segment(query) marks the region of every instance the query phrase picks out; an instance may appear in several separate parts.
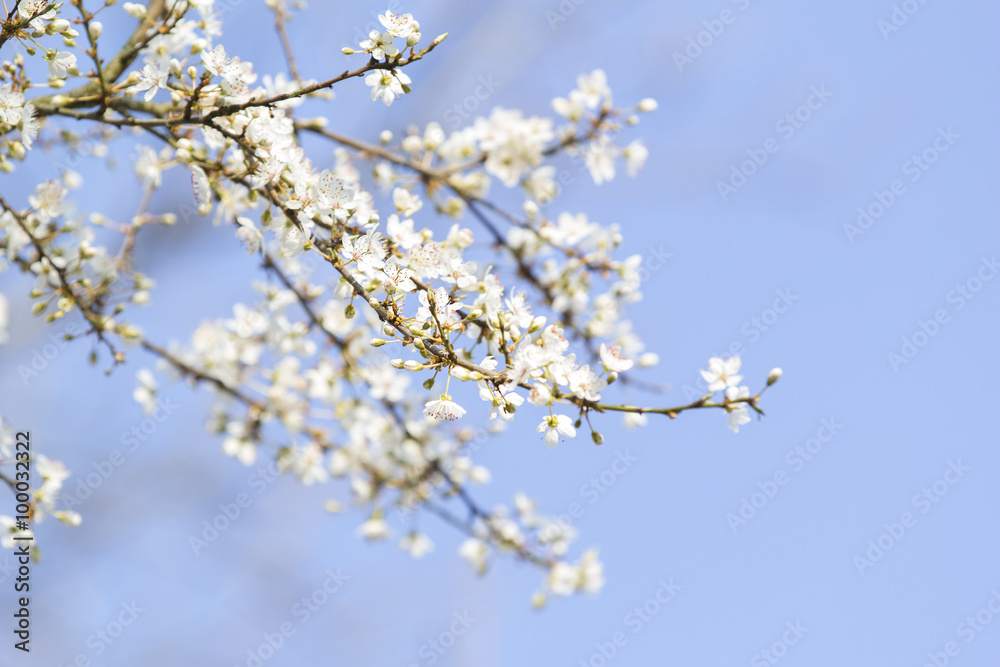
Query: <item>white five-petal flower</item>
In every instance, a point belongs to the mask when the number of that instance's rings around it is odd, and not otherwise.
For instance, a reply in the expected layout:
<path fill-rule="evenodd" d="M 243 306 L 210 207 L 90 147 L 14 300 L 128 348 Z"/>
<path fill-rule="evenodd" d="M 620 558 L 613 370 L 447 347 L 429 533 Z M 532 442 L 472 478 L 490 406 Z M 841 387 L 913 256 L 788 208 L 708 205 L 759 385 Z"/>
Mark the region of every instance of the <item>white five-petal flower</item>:
<path fill-rule="evenodd" d="M 535 431 L 540 433 L 544 431 L 544 440 L 546 445 L 550 448 L 554 448 L 560 440 L 560 436 L 565 437 L 572 438 L 576 436 L 576 430 L 573 425 L 572 421 L 567 415 L 553 415 L 543 419 Z"/>
<path fill-rule="evenodd" d="M 620 348 L 616 346 L 612 346 L 602 343 L 600 347 L 600 356 L 604 365 L 609 371 L 622 372 L 631 369 L 635 363 L 626 357 Z"/>
<path fill-rule="evenodd" d="M 49 61 L 49 73 L 52 78 L 61 79 L 65 78 L 69 70 L 75 68 L 77 59 L 75 55 L 71 53 L 63 51 L 64 52 L 53 52 L 51 58 L 47 58 Z"/>
<path fill-rule="evenodd" d="M 737 434 L 740 426 L 751 421 L 746 402 L 744 402 L 734 404 L 729 407 L 728 422 L 728 426 Z M 731 386 L 726 389 L 726 396 L 731 401 L 743 398 L 750 398 L 749 387 L 737 387 Z"/>
<path fill-rule="evenodd" d="M 383 70 L 369 73 L 364 82 L 371 88 L 371 96 L 372 102 L 380 98 L 388 107 L 397 98 L 408 92 L 408 87 L 411 82 L 410 78 L 403 72 L 394 70 Z"/>
<path fill-rule="evenodd" d="M 723 359 L 719 357 L 714 357 L 709 360 L 709 370 L 701 370 L 701 374 L 705 381 L 709 383 L 708 390 L 712 392 L 725 390 L 729 387 L 736 387 L 742 379 L 742 376 L 737 374 L 740 370 L 741 360 L 739 356 L 734 356 L 727 359 Z"/>
<path fill-rule="evenodd" d="M 427 416 L 437 420 L 442 420 L 453 421 L 463 416 L 467 411 L 456 403 L 452 401 L 448 394 L 441 394 L 440 399 L 428 401 L 425 405 L 424 414 Z"/>

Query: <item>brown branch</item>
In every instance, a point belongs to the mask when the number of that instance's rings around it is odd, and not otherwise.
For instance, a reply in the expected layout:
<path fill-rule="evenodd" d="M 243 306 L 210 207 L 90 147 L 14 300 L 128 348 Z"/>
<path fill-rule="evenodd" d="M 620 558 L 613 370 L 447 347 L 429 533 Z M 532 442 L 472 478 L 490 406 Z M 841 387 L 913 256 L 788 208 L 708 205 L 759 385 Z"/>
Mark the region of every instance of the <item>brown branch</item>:
<path fill-rule="evenodd" d="M 73 113 L 51 103 L 52 97 L 42 98 L 41 106 L 33 100 L 39 115 L 58 115 L 101 122 L 119 127 L 125 126 L 146 128 L 155 127 L 168 127 L 180 125 L 204 125 L 217 118 L 231 115 L 247 109 L 268 106 L 291 99 L 299 98 L 332 86 L 347 79 L 360 76 L 371 71 L 380 70 L 390 70 L 408 65 L 421 59 L 438 45 L 442 38 L 438 37 L 426 48 L 407 59 L 399 57 L 383 62 L 372 60 L 359 69 L 345 72 L 328 80 L 303 87 L 291 92 L 247 101 L 242 103 L 225 105 L 195 117 L 188 117 L 184 115 L 161 118 L 140 119 L 127 117 L 119 118 L 105 118 L 100 111 L 88 113 Z"/>

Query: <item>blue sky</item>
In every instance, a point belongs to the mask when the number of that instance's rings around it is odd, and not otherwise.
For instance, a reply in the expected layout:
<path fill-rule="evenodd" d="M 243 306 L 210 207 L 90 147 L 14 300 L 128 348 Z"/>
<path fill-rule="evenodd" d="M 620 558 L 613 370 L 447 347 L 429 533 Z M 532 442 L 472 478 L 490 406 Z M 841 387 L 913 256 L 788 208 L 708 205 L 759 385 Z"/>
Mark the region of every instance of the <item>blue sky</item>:
<path fill-rule="evenodd" d="M 57 350 L 44 370 L 25 384 L 15 371 L 60 330 L 27 317 L 27 281 L 8 272 L 0 281 L 15 309 L 11 343 L 0 351 L 0 412 L 31 429 L 37 446 L 84 477 L 121 449 L 124 459 L 84 503 L 82 527 L 39 526 L 45 560 L 34 567 L 35 645 L 29 664 L 69 665 L 81 654 L 97 665 L 247 664 L 249 651 L 287 631 L 267 665 L 649 664 L 762 665 L 986 665 L 1000 650 L 1000 571 L 996 568 L 1000 462 L 995 425 L 1000 237 L 996 224 L 996 86 L 998 6 L 984 2 L 734 2 L 523 2 L 399 5 L 416 15 L 426 36 L 449 31 L 449 40 L 410 72 L 415 92 L 387 109 L 369 102 L 361 81 L 343 83 L 325 112 L 339 130 L 372 141 L 381 128 L 451 121 L 485 78 L 493 89 L 477 113 L 499 105 L 547 115 L 549 100 L 572 89 L 577 74 L 602 67 L 621 106 L 652 95 L 661 106 L 625 137 L 644 137 L 651 154 L 643 174 L 597 187 L 568 160 L 559 164 L 574 177 L 556 207 L 623 226 L 626 254 L 670 255 L 642 286 L 646 299 L 631 312 L 636 327 L 663 361 L 647 378 L 674 387 L 666 397 L 629 394 L 634 402 L 680 404 L 709 357 L 739 346 L 753 388 L 777 365 L 786 375 L 765 397 L 766 418 L 731 434 L 720 412 L 687 414 L 626 432 L 614 416 L 602 417 L 603 447 L 580 439 L 548 451 L 526 422 L 486 442 L 475 456 L 494 473 L 482 499 L 501 503 L 523 488 L 556 515 L 579 503 L 580 546 L 599 546 L 608 582 L 597 597 L 557 600 L 540 614 L 528 605 L 539 579 L 535 569 L 505 560 L 480 579 L 454 554 L 460 538 L 428 517 L 437 552 L 414 563 L 390 545 L 366 545 L 353 536 L 357 515 L 330 517 L 321 508 L 332 490 L 266 478 L 219 454 L 219 442 L 204 433 L 204 392 L 170 387 L 171 413 L 127 452 L 121 436 L 143 422 L 129 367 L 109 377 L 87 364 L 88 342 Z M 228 230 L 182 224 L 139 251 L 160 289 L 141 323 L 180 340 L 202 319 L 227 315 L 233 300 L 249 298 L 246 258 L 234 252 Z M 347 67 L 340 52 L 383 5 L 319 2 L 290 28 L 304 73 L 317 78 Z M 281 53 L 258 2 L 243 2 L 227 13 L 224 43 L 263 74 L 279 71 Z M 126 217 L 140 195 L 86 173 L 92 190 L 80 203 Z M 250 501 L 219 539 L 195 557 L 187 538 L 244 493 Z M 24 188 L 51 176 L 52 166 L 42 158 L 0 181 L 4 196 L 21 202 Z M 166 211 L 191 197 L 184 176 L 176 173 L 154 204 Z M 132 602 L 134 619 L 110 645 L 95 637 L 112 624 Z M 335 589 L 306 619 L 297 603 L 324 587 Z"/>

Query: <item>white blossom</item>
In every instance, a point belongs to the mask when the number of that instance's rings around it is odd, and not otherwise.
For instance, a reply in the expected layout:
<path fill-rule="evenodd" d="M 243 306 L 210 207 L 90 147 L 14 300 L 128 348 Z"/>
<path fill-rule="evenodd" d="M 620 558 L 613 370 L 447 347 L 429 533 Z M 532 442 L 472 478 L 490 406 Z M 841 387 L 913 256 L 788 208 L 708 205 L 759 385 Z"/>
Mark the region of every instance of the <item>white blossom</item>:
<path fill-rule="evenodd" d="M 371 53 L 373 58 L 380 60 L 395 56 L 400 52 L 394 45 L 393 41 L 395 37 L 391 32 L 381 33 L 377 30 L 372 30 L 369 34 L 369 39 L 363 40 L 360 44 L 361 48 Z"/>
<path fill-rule="evenodd" d="M 709 383 L 708 390 L 712 392 L 726 390 L 727 388 L 737 386 L 742 379 L 742 376 L 737 374 L 740 370 L 741 360 L 739 356 L 733 356 L 726 359 L 718 357 L 714 357 L 709 360 L 709 370 L 701 370 L 701 374 L 705 381 Z"/>
<path fill-rule="evenodd" d="M 9 333 L 7 329 L 9 322 L 9 315 L 10 311 L 9 306 L 9 302 L 7 298 L 4 294 L 0 293 L 0 345 L 6 344 L 9 340 Z"/>
<path fill-rule="evenodd" d="M 541 433 L 544 431 L 544 440 L 546 445 L 550 448 L 554 448 L 558 443 L 561 436 L 571 438 L 576 437 L 576 430 L 571 419 L 565 415 L 555 415 L 544 418 L 535 431 Z"/>
<path fill-rule="evenodd" d="M 392 36 L 405 38 L 411 35 L 417 28 L 416 22 L 413 19 L 412 14 L 396 14 L 388 10 L 384 14 L 380 14 L 378 18 L 380 22 Z"/>
<path fill-rule="evenodd" d="M 456 403 L 452 401 L 448 394 L 441 394 L 440 398 L 429 401 L 425 404 L 424 413 L 426 416 L 437 420 L 453 421 L 463 416 L 467 411 Z"/>
<path fill-rule="evenodd" d="M 401 539 L 400 543 L 400 547 L 408 552 L 414 558 L 420 558 L 434 549 L 432 541 L 425 534 L 413 532 L 408 534 Z"/>
<path fill-rule="evenodd" d="M 729 408 L 728 419 L 728 426 L 737 434 L 739 430 L 739 427 L 751 421 L 748 408 L 745 402 L 732 404 Z M 726 397 L 731 401 L 738 399 L 743 399 L 751 397 L 748 387 L 740 387 L 730 386 L 726 388 Z"/>
<path fill-rule="evenodd" d="M 30 529 L 22 530 L 18 529 L 14 518 L 4 515 L 0 515 L 0 547 L 7 549 L 12 549 L 16 546 L 14 545 L 24 543 L 14 538 L 30 539 L 34 539 L 34 534 Z"/>
<path fill-rule="evenodd" d="M 148 415 L 155 412 L 157 396 L 156 397 L 157 384 L 151 372 L 147 369 L 143 368 L 136 373 L 137 386 L 133 393 L 133 399 L 143 407 L 144 414 Z"/>
<path fill-rule="evenodd" d="M 365 76 L 365 84 L 371 87 L 371 101 L 381 100 L 389 107 L 393 101 L 407 92 L 407 88 L 411 82 L 410 78 L 403 72 L 395 70 L 377 70 Z"/>
<path fill-rule="evenodd" d="M 169 74 L 159 63 L 151 63 L 145 65 L 138 75 L 138 82 L 130 87 L 129 91 L 134 94 L 145 90 L 144 100 L 148 102 L 152 100 L 158 89 L 167 89 L 166 85 Z"/>
<path fill-rule="evenodd" d="M 21 141 L 26 150 L 31 150 L 34 141 L 37 137 L 40 129 L 40 125 L 34 105 L 29 103 L 23 106 L 21 117 Z"/>
<path fill-rule="evenodd" d="M 60 52 L 53 52 L 48 66 L 50 78 L 58 79 L 62 79 L 66 77 L 69 71 L 75 68 L 76 64 L 76 56 L 69 52 L 64 51 Z"/>
<path fill-rule="evenodd" d="M 373 541 L 385 539 L 391 537 L 391 531 L 388 525 L 381 516 L 376 515 L 365 522 L 358 528 L 358 534 L 368 540 Z"/>
<path fill-rule="evenodd" d="M 9 83 L 0 87 L 0 122 L 16 125 L 21 120 L 24 103 L 24 97 L 22 93 L 16 89 L 13 83 Z"/>
<path fill-rule="evenodd" d="M 621 349 L 616 346 L 609 346 L 605 343 L 602 343 L 599 349 L 599 353 L 603 364 L 609 371 L 620 372 L 626 371 L 632 368 L 635 363 L 631 360 L 627 359 Z"/>

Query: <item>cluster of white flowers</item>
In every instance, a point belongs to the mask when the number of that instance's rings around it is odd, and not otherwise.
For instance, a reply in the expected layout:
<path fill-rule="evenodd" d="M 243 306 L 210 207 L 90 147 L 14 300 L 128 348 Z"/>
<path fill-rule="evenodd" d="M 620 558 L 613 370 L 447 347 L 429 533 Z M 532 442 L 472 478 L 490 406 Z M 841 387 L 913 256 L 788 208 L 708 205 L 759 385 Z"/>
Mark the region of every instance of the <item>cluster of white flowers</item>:
<path fill-rule="evenodd" d="M 370 54 L 376 61 L 384 61 L 390 64 L 401 57 L 401 53 L 394 43 L 397 38 L 405 40 L 404 50 L 416 46 L 421 37 L 418 23 L 411 14 L 396 14 L 388 10 L 377 17 L 386 31 L 371 30 L 368 39 L 360 43 L 361 52 Z M 365 77 L 365 84 L 371 88 L 371 100 L 382 100 L 386 106 L 390 106 L 394 100 L 410 92 L 411 79 L 403 72 L 394 68 L 375 70 Z M 345 47 L 344 52 L 348 55 L 359 52 Z"/>
<path fill-rule="evenodd" d="M 29 524 L 42 522 L 46 515 L 51 515 L 67 525 L 75 526 L 81 523 L 81 516 L 75 511 L 58 508 L 60 492 L 64 481 L 71 475 L 62 462 L 40 454 L 31 454 L 28 461 L 26 453 L 16 447 L 17 441 L 13 431 L 0 416 L 0 468 L 4 469 L 3 481 L 15 495 L 20 494 L 19 503 L 27 495 L 27 515 Z M 17 518 L 7 515 L 0 515 L 0 547 L 12 550 L 18 543 L 15 538 L 34 538 L 33 530 L 19 528 Z M 25 481 L 29 474 L 35 488 L 29 487 Z"/>
<path fill-rule="evenodd" d="M 709 369 L 701 371 L 701 375 L 708 384 L 708 391 L 713 392 L 724 391 L 726 399 L 730 401 L 749 398 L 750 394 L 749 387 L 739 385 L 744 376 L 738 375 L 742 363 L 740 356 L 733 356 L 726 359 L 714 357 L 709 360 Z M 735 403 L 728 410 L 728 425 L 734 432 L 738 432 L 740 426 L 749 422 L 750 418 L 746 403 Z"/>
<path fill-rule="evenodd" d="M 6 155 L 17 158 L 23 158 L 26 151 L 31 149 L 34 141 L 38 134 L 38 121 L 35 116 L 35 108 L 31 103 L 25 104 L 23 92 L 17 88 L 15 83 L 11 82 L 5 85 L 0 86 L 0 136 L 5 136 L 7 148 Z M 7 137 L 7 133 L 15 129 L 19 131 L 19 139 L 13 141 Z M 6 163 L 0 160 L 0 169 Z"/>
<path fill-rule="evenodd" d="M 138 142 L 134 170 L 146 193 L 141 210 L 126 224 L 76 213 L 68 194 L 81 180 L 74 172 L 39 184 L 21 209 L 0 197 L 0 247 L 7 262 L 34 276 L 34 311 L 52 321 L 78 312 L 117 365 L 126 358 L 121 346 L 140 348 L 157 357 L 160 378 L 140 369 L 133 398 L 148 412 L 155 409 L 160 382 L 183 379 L 215 391 L 209 429 L 220 437 L 224 454 L 250 466 L 276 441 L 278 466 L 308 486 L 342 478 L 350 495 L 327 504 L 336 512 L 349 500 L 367 511 L 357 532 L 369 541 L 392 538 L 391 512 L 403 520 L 424 508 L 468 530 L 460 554 L 480 570 L 503 551 L 543 566 L 547 573 L 540 597 L 597 591 L 603 582 L 601 565 L 592 549 L 573 562 L 567 553 L 576 531 L 536 512 L 534 500 L 518 495 L 514 512 L 479 507 L 466 487 L 490 482 L 490 472 L 472 460 L 470 443 L 526 414 L 543 445 L 554 447 L 588 429 L 595 444 L 604 440 L 591 424 L 601 412 L 622 412 L 628 426 L 642 425 L 650 412 L 669 415 L 700 407 L 724 408 L 734 431 L 747 422 L 758 397 L 739 384 L 739 360 L 712 359 L 706 375 L 712 394 L 689 406 L 646 408 L 606 402 L 611 385 L 658 363 L 625 319 L 628 306 L 641 300 L 641 255 L 615 258 L 623 242 L 620 226 L 596 223 L 583 213 L 552 209 L 560 195 L 554 161 L 566 154 L 584 164 L 597 185 L 613 179 L 620 159 L 634 175 L 648 154 L 639 141 L 619 148 L 617 136 L 657 104 L 649 98 L 628 109 L 615 108 L 604 71 L 580 75 L 575 90 L 552 102 L 556 120 L 499 108 L 448 134 L 435 122 L 395 140 L 386 130 L 376 146 L 329 132 L 322 118 L 299 118 L 300 104 L 362 74 L 373 98 L 388 105 L 411 89 L 403 68 L 433 51 L 444 35 L 417 52 L 421 28 L 412 15 L 386 12 L 357 52 L 371 56 L 359 69 L 321 82 L 265 74 L 259 87 L 253 66 L 216 43 L 222 31 L 212 0 L 173 0 L 156 15 L 144 5 L 123 3 L 124 12 L 143 20 L 129 44 L 143 62 L 121 78 L 98 113 L 85 118 L 103 128 L 102 141 L 117 136 L 115 128 L 132 125 L 157 147 Z M 146 210 L 165 170 L 180 167 L 190 172 L 195 204 L 181 207 L 186 219 L 212 215 L 215 224 L 231 225 L 239 245 L 261 261 L 271 280 L 254 284 L 258 301 L 233 306 L 232 316 L 202 323 L 185 343 L 159 344 L 126 319 L 128 304 L 149 305 L 154 283 L 131 267 L 131 253 L 144 227 L 175 222 L 177 215 Z M 35 110 L 48 123 L 65 114 L 66 95 L 25 100 L 22 78 L 0 86 L 0 131 L 18 130 L 25 149 L 38 133 Z M 493 180 L 524 195 L 519 213 L 505 212 L 487 199 Z M 400 537 L 399 547 L 417 558 L 434 549 L 429 537 L 411 528 Z M 299 139 L 306 132 L 337 144 L 332 160 L 308 155 Z M 96 243 L 94 227 L 122 230 L 122 247 L 114 252 Z M 424 225 L 433 209 L 455 219 L 446 230 Z M 92 15 L 80 10 L 94 45 L 102 32 Z M 371 161 L 374 189 L 367 189 L 359 159 Z M 48 32 L 61 20 L 54 9 L 39 24 Z M 500 253 L 483 254 L 482 234 Z M 468 214 L 480 230 L 461 223 Z M 0 301 L 0 337 L 6 304 Z"/>

